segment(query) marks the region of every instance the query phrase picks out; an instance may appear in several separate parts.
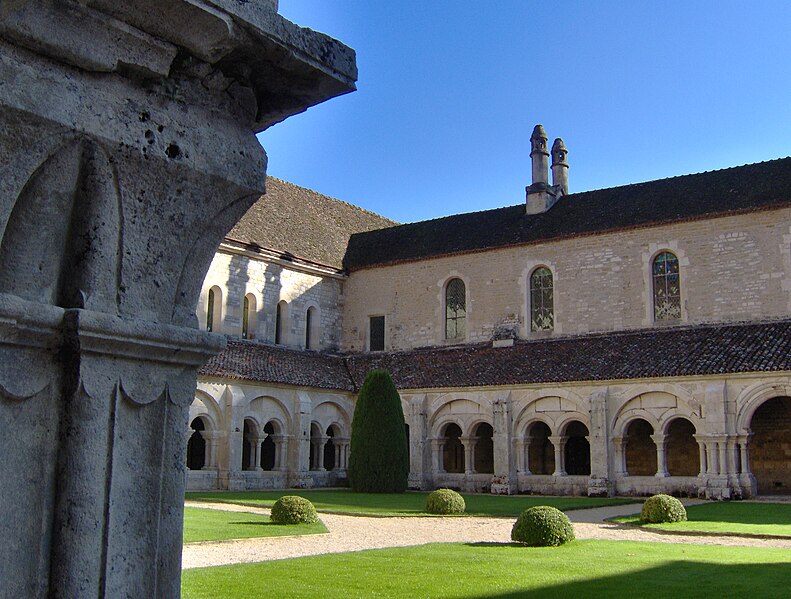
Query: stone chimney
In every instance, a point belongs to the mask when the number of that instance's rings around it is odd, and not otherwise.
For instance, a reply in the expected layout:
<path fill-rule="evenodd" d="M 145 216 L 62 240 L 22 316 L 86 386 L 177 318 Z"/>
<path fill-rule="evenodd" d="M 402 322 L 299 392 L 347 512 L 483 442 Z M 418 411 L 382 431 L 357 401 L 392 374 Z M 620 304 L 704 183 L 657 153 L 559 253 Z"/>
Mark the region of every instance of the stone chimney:
<path fill-rule="evenodd" d="M 568 174 L 567 151 L 563 141 L 559 138 L 555 140 L 552 149 L 552 160 L 553 186 L 548 185 L 548 166 L 549 152 L 547 148 L 548 138 L 542 125 L 538 123 L 535 127 L 531 136 L 532 184 L 526 188 L 526 214 L 537 214 L 545 212 L 560 198 L 568 193 Z"/>
<path fill-rule="evenodd" d="M 551 151 L 552 157 L 552 175 L 553 187 L 556 191 L 556 196 L 558 199 L 562 196 L 568 194 L 568 162 L 567 158 L 568 152 L 562 138 L 555 138 Z"/>

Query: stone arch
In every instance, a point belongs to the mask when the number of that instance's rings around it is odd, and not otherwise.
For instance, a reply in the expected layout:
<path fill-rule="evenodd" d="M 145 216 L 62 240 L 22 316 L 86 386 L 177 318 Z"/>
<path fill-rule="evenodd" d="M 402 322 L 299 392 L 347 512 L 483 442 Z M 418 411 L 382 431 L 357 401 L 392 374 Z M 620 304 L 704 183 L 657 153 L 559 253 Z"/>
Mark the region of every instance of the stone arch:
<path fill-rule="evenodd" d="M 527 427 L 535 420 L 543 420 L 555 434 L 559 425 L 570 419 L 581 419 L 590 429 L 590 422 L 586 402 L 578 395 L 569 389 L 556 389 L 545 389 L 532 391 L 515 403 L 519 406 L 515 411 L 512 433 L 516 438 L 522 438 L 526 435 Z"/>
<path fill-rule="evenodd" d="M 657 456 L 656 445 L 652 438 L 657 429 L 655 421 L 653 424 L 644 418 L 637 416 L 633 416 L 624 425 L 624 456 L 627 473 L 631 476 L 654 476 L 657 472 Z"/>
<path fill-rule="evenodd" d="M 260 425 L 254 418 L 248 416 L 243 419 L 242 432 L 242 457 L 241 470 L 254 470 L 256 466 L 255 461 L 255 454 L 256 456 L 255 445 L 259 437 Z"/>
<path fill-rule="evenodd" d="M 442 462 L 444 471 L 451 473 L 465 473 L 465 454 L 461 439 L 463 432 L 462 428 L 454 421 L 448 421 L 442 426 L 440 437 L 444 440 Z"/>
<path fill-rule="evenodd" d="M 292 428 L 291 423 L 293 419 L 288 405 L 278 398 L 271 395 L 257 395 L 248 401 L 244 411 L 245 417 L 254 419 L 259 425 L 262 431 L 264 425 L 270 421 L 276 421 L 282 430 L 282 434 L 287 434 Z"/>
<path fill-rule="evenodd" d="M 191 470 L 201 470 L 207 465 L 208 461 L 206 453 L 207 451 L 207 445 L 206 440 L 202 433 L 208 429 L 207 421 L 204 416 L 197 416 L 191 420 L 190 427 L 193 432 L 190 436 L 187 443 L 187 468 Z"/>
<path fill-rule="evenodd" d="M 736 402 L 738 409 L 736 424 L 738 434 L 745 435 L 750 434 L 750 425 L 754 411 L 767 400 L 774 397 L 785 396 L 791 396 L 791 381 L 784 381 L 780 382 L 764 382 L 755 384 L 743 390 L 739 395 Z"/>
<path fill-rule="evenodd" d="M 474 437 L 473 460 L 473 470 L 477 473 L 488 473 L 493 474 L 494 470 L 494 449 L 493 438 L 494 432 L 493 427 L 489 422 L 484 421 L 476 423 L 470 431 Z"/>
<path fill-rule="evenodd" d="M 682 416 L 678 416 L 669 419 L 664 423 L 665 447 L 665 462 L 669 476 L 697 476 L 700 471 L 700 457 L 699 446 L 694 436 L 698 430 L 693 422 Z"/>
<path fill-rule="evenodd" d="M 491 412 L 490 407 L 472 399 L 456 395 L 443 397 L 441 401 L 436 401 L 431 404 L 433 409 L 429 421 L 429 427 L 435 437 L 441 425 L 448 419 L 454 420 L 462 430 L 464 434 L 470 434 L 473 424 L 491 419 Z"/>
<path fill-rule="evenodd" d="M 563 462 L 564 466 L 563 470 L 569 475 L 590 475 L 591 471 L 591 467 L 590 444 L 588 438 L 590 428 L 578 419 L 568 419 L 560 429 L 562 437 L 566 438 L 563 448 Z"/>
<path fill-rule="evenodd" d="M 750 425 L 752 436 L 748 445 L 750 466 L 757 483 L 758 494 L 791 494 L 791 448 L 788 443 L 791 438 L 791 396 L 776 396 L 766 400 L 753 410 Z"/>
<path fill-rule="evenodd" d="M 195 418 L 201 416 L 207 420 L 208 429 L 212 431 L 220 430 L 223 426 L 224 418 L 218 403 L 211 395 L 200 389 L 196 389 L 193 400 L 190 406 L 189 416 L 190 422 Z"/>
<path fill-rule="evenodd" d="M 338 402 L 333 400 L 325 400 L 320 402 L 312 409 L 312 416 L 321 431 L 326 431 L 328 427 L 335 425 L 338 429 L 340 436 L 349 436 L 350 432 L 351 416 L 347 408 L 342 405 Z"/>
<path fill-rule="evenodd" d="M 271 471 L 275 469 L 277 465 L 277 453 L 278 449 L 273 437 L 282 435 L 283 425 L 277 419 L 273 418 L 266 422 L 261 432 L 266 435 L 261 442 L 260 455 L 261 468 L 265 471 Z"/>
<path fill-rule="evenodd" d="M 553 474 L 556 468 L 554 446 L 550 438 L 552 435 L 552 430 L 549 424 L 543 419 L 534 419 L 526 425 L 525 430 L 527 461 L 527 468 L 532 474 L 543 475 L 548 475 Z"/>

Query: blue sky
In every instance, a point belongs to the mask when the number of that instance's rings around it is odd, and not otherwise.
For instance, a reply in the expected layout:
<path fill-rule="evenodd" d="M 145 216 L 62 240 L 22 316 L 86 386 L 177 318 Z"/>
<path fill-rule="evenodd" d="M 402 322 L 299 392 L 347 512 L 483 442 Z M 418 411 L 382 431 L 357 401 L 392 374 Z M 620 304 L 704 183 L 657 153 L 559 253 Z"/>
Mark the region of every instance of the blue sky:
<path fill-rule="evenodd" d="M 269 174 L 405 222 L 520 203 L 530 179 L 529 139 L 534 123 L 543 123 L 550 139 L 562 136 L 569 150 L 570 191 L 583 191 L 791 156 L 791 1 L 644 2 L 495 0 L 280 0 L 280 14 L 300 25 L 328 33 L 357 50 L 358 91 L 324 103 L 271 128 L 259 136 L 269 156 Z"/>

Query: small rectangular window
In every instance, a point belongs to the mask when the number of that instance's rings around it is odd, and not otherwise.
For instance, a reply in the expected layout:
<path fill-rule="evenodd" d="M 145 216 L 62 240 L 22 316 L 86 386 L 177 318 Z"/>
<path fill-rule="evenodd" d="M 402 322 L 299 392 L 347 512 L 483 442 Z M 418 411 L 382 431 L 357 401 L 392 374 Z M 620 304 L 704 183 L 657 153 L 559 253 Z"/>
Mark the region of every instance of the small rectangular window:
<path fill-rule="evenodd" d="M 372 351 L 383 351 L 385 346 L 385 316 L 372 316 L 369 323 L 370 333 L 369 349 Z"/>

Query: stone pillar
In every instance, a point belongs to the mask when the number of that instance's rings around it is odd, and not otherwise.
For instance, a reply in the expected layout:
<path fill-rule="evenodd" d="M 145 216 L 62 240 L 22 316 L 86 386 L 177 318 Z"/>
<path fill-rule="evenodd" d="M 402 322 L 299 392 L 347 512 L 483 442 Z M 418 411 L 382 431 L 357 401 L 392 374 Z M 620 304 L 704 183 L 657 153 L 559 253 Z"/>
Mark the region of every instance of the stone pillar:
<path fill-rule="evenodd" d="M 567 437 L 563 436 L 550 436 L 549 441 L 553 444 L 555 464 L 555 470 L 552 476 L 566 476 L 564 465 L 564 450 Z"/>
<path fill-rule="evenodd" d="M 305 392 L 299 391 L 297 395 L 298 415 L 295 419 L 296 431 L 294 442 L 289 444 L 291 455 L 290 464 L 296 464 L 297 468 L 289 472 L 289 486 L 296 488 L 311 488 L 313 484 L 313 479 L 310 473 L 310 457 L 313 450 L 310 436 L 312 415 L 312 402 L 310 396 Z"/>
<path fill-rule="evenodd" d="M 356 73 L 353 52 L 328 37 L 291 24 L 276 14 L 274 0 L 252 3 L 210 0 L 44 1 L 2 2 L 0 15 L 0 259 L 0 422 L 15 422 L 0 439 L 0 578 L 5 595 L 21 597 L 179 597 L 186 442 L 184 435 L 199 367 L 226 343 L 223 337 L 198 331 L 195 311 L 200 287 L 218 243 L 264 189 L 266 160 L 254 134 L 323 100 L 352 90 Z"/>
<path fill-rule="evenodd" d="M 262 471 L 261 457 L 262 453 L 261 448 L 263 442 L 266 436 L 262 437 L 255 437 L 253 440 L 254 451 L 253 464 L 253 470 L 258 471 Z"/>
<path fill-rule="evenodd" d="M 530 473 L 525 454 L 527 446 L 526 439 L 514 439 L 515 448 L 517 472 L 519 474 L 530 474 Z"/>
<path fill-rule="evenodd" d="M 465 459 L 465 475 L 470 475 L 474 473 L 473 450 L 474 437 L 461 437 L 459 441 L 463 444 Z"/>
<path fill-rule="evenodd" d="M 444 450 L 445 440 L 440 438 L 432 439 L 432 448 L 434 459 L 434 471 L 438 473 L 444 473 Z"/>
<path fill-rule="evenodd" d="M 588 437 L 590 449 L 591 471 L 588 487 L 588 496 L 611 496 L 614 492 L 611 472 L 611 460 L 618 459 L 611 455 L 607 411 L 607 390 L 597 390 L 590 395 L 590 409 L 591 427 Z"/>
<path fill-rule="evenodd" d="M 493 426 L 494 476 L 490 491 L 497 494 L 507 494 L 516 493 L 518 484 L 517 473 L 517 456 L 512 453 L 510 406 L 510 394 L 495 400 L 493 404 Z"/>
<path fill-rule="evenodd" d="M 669 475 L 666 465 L 665 446 L 665 435 L 660 433 L 658 434 L 650 435 L 656 446 L 657 458 L 657 471 L 655 476 L 661 478 L 668 477 Z"/>
<path fill-rule="evenodd" d="M 739 479 L 743 495 L 746 497 L 754 497 L 757 493 L 757 482 L 751 471 L 749 456 L 749 445 L 752 435 L 751 433 L 746 435 L 740 435 L 738 438 L 740 453 L 740 459 L 741 465 Z"/>
<path fill-rule="evenodd" d="M 707 472 L 707 458 L 706 445 L 705 441 L 703 437 L 699 435 L 693 435 L 698 444 L 699 452 L 699 462 L 700 466 L 699 477 L 704 477 Z"/>
<path fill-rule="evenodd" d="M 531 438 L 529 435 L 524 438 L 524 454 L 523 452 L 525 474 L 532 474 L 530 467 L 530 448 Z"/>
<path fill-rule="evenodd" d="M 619 436 L 612 438 L 612 445 L 614 452 L 614 467 L 616 480 L 624 478 L 629 476 L 626 466 L 626 458 L 624 448 L 624 444 L 625 440 L 624 437 Z"/>
<path fill-rule="evenodd" d="M 202 434 L 206 442 L 206 467 L 208 468 L 217 469 L 217 463 L 218 443 L 222 434 L 217 431 L 204 431 Z"/>
<path fill-rule="evenodd" d="M 408 488 L 413 489 L 425 489 L 429 486 L 431 473 L 433 469 L 432 464 L 433 457 L 431 445 L 428 438 L 429 434 L 424 406 L 426 398 L 425 394 L 409 398 L 409 414 L 408 423 L 410 427 L 409 444 L 409 463 Z"/>

